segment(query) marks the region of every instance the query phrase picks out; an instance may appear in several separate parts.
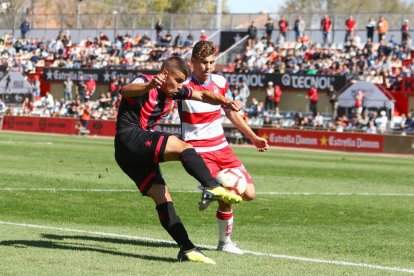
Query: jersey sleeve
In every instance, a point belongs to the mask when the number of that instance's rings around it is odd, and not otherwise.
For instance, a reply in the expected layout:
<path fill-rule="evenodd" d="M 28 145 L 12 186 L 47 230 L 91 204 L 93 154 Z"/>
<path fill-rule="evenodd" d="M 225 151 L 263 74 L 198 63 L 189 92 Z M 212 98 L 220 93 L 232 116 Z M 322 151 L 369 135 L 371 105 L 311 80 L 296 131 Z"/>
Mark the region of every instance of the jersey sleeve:
<path fill-rule="evenodd" d="M 226 84 L 224 88 L 221 90 L 225 93 L 224 94 L 223 96 L 229 99 L 234 100 L 233 95 L 229 87 L 228 82 L 226 82 Z M 227 105 L 222 105 L 222 108 L 226 110 L 229 109 Z"/>
<path fill-rule="evenodd" d="M 187 100 L 191 98 L 193 89 L 187 86 L 183 86 L 173 97 L 173 100 Z"/>
<path fill-rule="evenodd" d="M 148 82 L 148 80 L 143 76 L 138 76 L 138 77 L 134 79 L 131 83 L 132 84 L 142 84 Z M 123 90 L 123 89 L 121 89 L 120 93 L 122 96 Z"/>

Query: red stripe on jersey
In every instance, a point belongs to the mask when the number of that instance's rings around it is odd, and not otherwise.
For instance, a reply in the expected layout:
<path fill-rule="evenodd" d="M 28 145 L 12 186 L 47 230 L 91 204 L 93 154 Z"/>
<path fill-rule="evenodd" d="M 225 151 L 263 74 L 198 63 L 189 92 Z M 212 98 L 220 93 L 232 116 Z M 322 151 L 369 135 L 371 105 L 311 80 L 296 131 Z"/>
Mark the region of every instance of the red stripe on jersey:
<path fill-rule="evenodd" d="M 148 122 L 151 116 L 154 109 L 158 103 L 158 93 L 156 88 L 152 88 L 148 93 L 148 99 L 145 103 L 141 109 L 140 116 L 141 125 L 143 129 L 147 129 L 148 127 Z"/>
<path fill-rule="evenodd" d="M 221 220 L 229 220 L 233 217 L 233 213 L 232 212 L 226 213 L 228 212 L 224 212 L 217 210 L 216 215 L 217 218 Z"/>
<path fill-rule="evenodd" d="M 184 142 L 190 143 L 193 147 L 211 147 L 219 145 L 226 141 L 225 135 L 223 133 L 222 135 L 212 138 L 208 139 L 198 140 L 188 140 Z"/>
<path fill-rule="evenodd" d="M 164 136 L 160 136 L 160 138 L 157 144 L 154 158 L 154 163 L 156 164 L 160 162 L 158 162 L 159 156 L 159 155 L 162 143 L 165 137 Z"/>
<path fill-rule="evenodd" d="M 144 191 L 146 186 L 149 184 L 150 180 L 155 177 L 155 172 L 153 172 L 140 184 L 142 185 L 138 185 L 140 191 L 142 192 Z"/>
<path fill-rule="evenodd" d="M 209 112 L 197 113 L 192 113 L 185 111 L 182 112 L 182 121 L 186 123 L 195 124 L 208 123 L 217 120 L 221 119 L 221 114 L 220 110 L 218 111 Z"/>

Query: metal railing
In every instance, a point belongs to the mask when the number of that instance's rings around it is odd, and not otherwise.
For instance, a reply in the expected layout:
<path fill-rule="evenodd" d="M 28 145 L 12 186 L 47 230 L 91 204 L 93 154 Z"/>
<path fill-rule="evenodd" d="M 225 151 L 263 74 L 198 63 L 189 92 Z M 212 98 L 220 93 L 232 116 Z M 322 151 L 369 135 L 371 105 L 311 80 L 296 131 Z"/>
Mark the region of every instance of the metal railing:
<path fill-rule="evenodd" d="M 277 30 L 277 22 L 282 14 L 224 14 L 220 15 L 216 14 L 139 14 L 117 13 L 115 14 L 81 14 L 78 16 L 75 14 L 36 14 L 28 17 L 31 24 L 31 29 L 153 29 L 157 20 L 162 19 L 166 30 L 196 30 L 200 29 L 211 30 L 220 29 L 224 30 L 245 29 L 252 20 L 257 20 L 257 28 L 264 28 L 265 21 L 269 15 L 275 20 L 275 27 Z M 357 30 L 365 30 L 365 26 L 370 16 L 377 20 L 381 14 L 386 18 L 389 23 L 390 30 L 400 30 L 402 23 L 406 19 L 414 23 L 414 14 L 382 14 L 361 13 L 353 15 L 357 23 Z M 310 14 L 283 14 L 292 28 L 296 16 L 300 15 L 304 20 L 306 24 L 306 29 L 310 31 L 320 29 L 320 22 L 325 13 L 314 13 Z M 0 14 L 0 29 L 18 29 L 23 18 L 28 16 L 24 14 Z M 344 30 L 348 13 L 336 13 L 334 14 L 329 14 L 335 30 Z M 217 26 L 217 22 L 221 22 L 221 26 Z"/>
<path fill-rule="evenodd" d="M 33 38 L 44 38 L 48 39 L 55 38 L 60 30 L 68 30 L 71 34 L 72 41 L 76 43 L 86 38 L 98 36 L 99 32 L 103 32 L 112 40 L 120 33 L 128 33 L 134 37 L 146 32 L 152 39 L 156 38 L 154 27 L 159 18 L 163 21 L 165 30 L 170 30 L 173 36 L 179 31 L 192 32 L 196 40 L 203 28 L 210 34 L 217 31 L 240 30 L 245 31 L 253 19 L 256 23 L 259 37 L 264 31 L 264 26 L 269 16 L 275 20 L 275 29 L 273 38 L 277 37 L 278 31 L 277 23 L 280 18 L 281 14 L 211 14 L 134 14 L 122 13 L 100 14 L 73 14 L 36 14 L 28 17 L 24 14 L 0 14 L 0 37 L 9 32 L 15 37 L 20 37 L 20 25 L 25 16 L 29 20 L 31 27 L 28 37 Z M 401 26 L 404 20 L 414 21 L 414 14 L 377 14 L 361 13 L 353 15 L 357 23 L 356 32 L 364 42 L 366 35 L 365 26 L 371 16 L 377 21 L 380 15 L 384 16 L 389 24 L 389 36 L 393 35 L 398 42 L 401 38 Z M 292 29 L 297 16 L 301 16 L 307 25 L 305 30 L 312 41 L 318 43 L 322 42 L 322 35 L 320 29 L 320 23 L 324 13 L 304 14 L 283 14 L 289 23 L 289 30 L 285 41 L 294 41 L 295 35 Z M 334 25 L 329 39 L 334 43 L 343 43 L 345 36 L 345 21 L 349 15 L 344 13 L 329 14 Z M 215 35 L 212 39 L 214 43 L 219 44 L 219 36 Z"/>

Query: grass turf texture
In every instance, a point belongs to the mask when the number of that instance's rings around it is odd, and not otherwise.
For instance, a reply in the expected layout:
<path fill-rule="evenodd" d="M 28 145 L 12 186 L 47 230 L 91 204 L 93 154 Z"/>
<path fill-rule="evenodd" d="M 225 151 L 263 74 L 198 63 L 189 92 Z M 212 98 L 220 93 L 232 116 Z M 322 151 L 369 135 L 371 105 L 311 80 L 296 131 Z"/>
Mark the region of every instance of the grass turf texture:
<path fill-rule="evenodd" d="M 233 236 L 242 249 L 256 252 L 393 267 L 414 269 L 414 196 L 385 196 L 379 194 L 414 194 L 414 158 L 272 149 L 265 153 L 258 153 L 252 148 L 236 147 L 235 151 L 253 176 L 259 194 L 255 200 L 235 207 L 235 226 Z M 60 227 L 172 241 L 159 223 L 153 202 L 137 192 L 133 183 L 120 171 L 113 158 L 113 141 L 109 139 L 10 133 L 0 131 L 0 221 Z M 134 240 L 126 238 L 0 224 L 0 274 L 141 274 L 150 275 L 170 273 L 180 275 L 217 273 L 233 275 L 364 274 L 395 274 L 399 272 L 251 255 L 236 256 L 205 249 L 205 253 L 217 262 L 216 266 L 176 262 L 177 246 L 150 240 Z M 196 190 L 196 182 L 186 174 L 179 162 L 163 164 L 162 168 L 177 210 L 194 243 L 213 247 L 218 243 L 214 205 L 201 214 L 197 208 L 199 194 Z M 64 191 L 58 189 L 100 189 L 127 190 L 118 192 L 98 192 Z M 5 190 L 5 188 L 55 188 L 55 191 Z M 314 195 L 273 195 L 268 192 L 305 193 L 317 193 Z M 323 193 L 357 193 L 353 195 L 331 195 Z"/>

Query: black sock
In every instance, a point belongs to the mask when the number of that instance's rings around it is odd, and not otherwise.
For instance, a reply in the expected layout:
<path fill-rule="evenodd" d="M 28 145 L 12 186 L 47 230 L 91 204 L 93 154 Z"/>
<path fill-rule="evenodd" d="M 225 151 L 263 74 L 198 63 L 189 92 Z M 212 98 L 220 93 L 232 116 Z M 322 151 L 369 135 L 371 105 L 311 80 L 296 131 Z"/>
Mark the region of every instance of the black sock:
<path fill-rule="evenodd" d="M 191 250 L 195 248 L 194 244 L 189 239 L 187 232 L 176 213 L 172 202 L 166 202 L 155 206 L 158 213 L 160 222 L 164 228 L 177 243 L 181 250 L 186 251 Z"/>
<path fill-rule="evenodd" d="M 187 172 L 196 179 L 200 182 L 203 187 L 213 187 L 218 186 L 216 181 L 212 176 L 210 172 L 202 158 L 198 155 L 194 148 L 189 148 L 185 150 L 180 154 L 180 159 L 182 164 Z"/>

